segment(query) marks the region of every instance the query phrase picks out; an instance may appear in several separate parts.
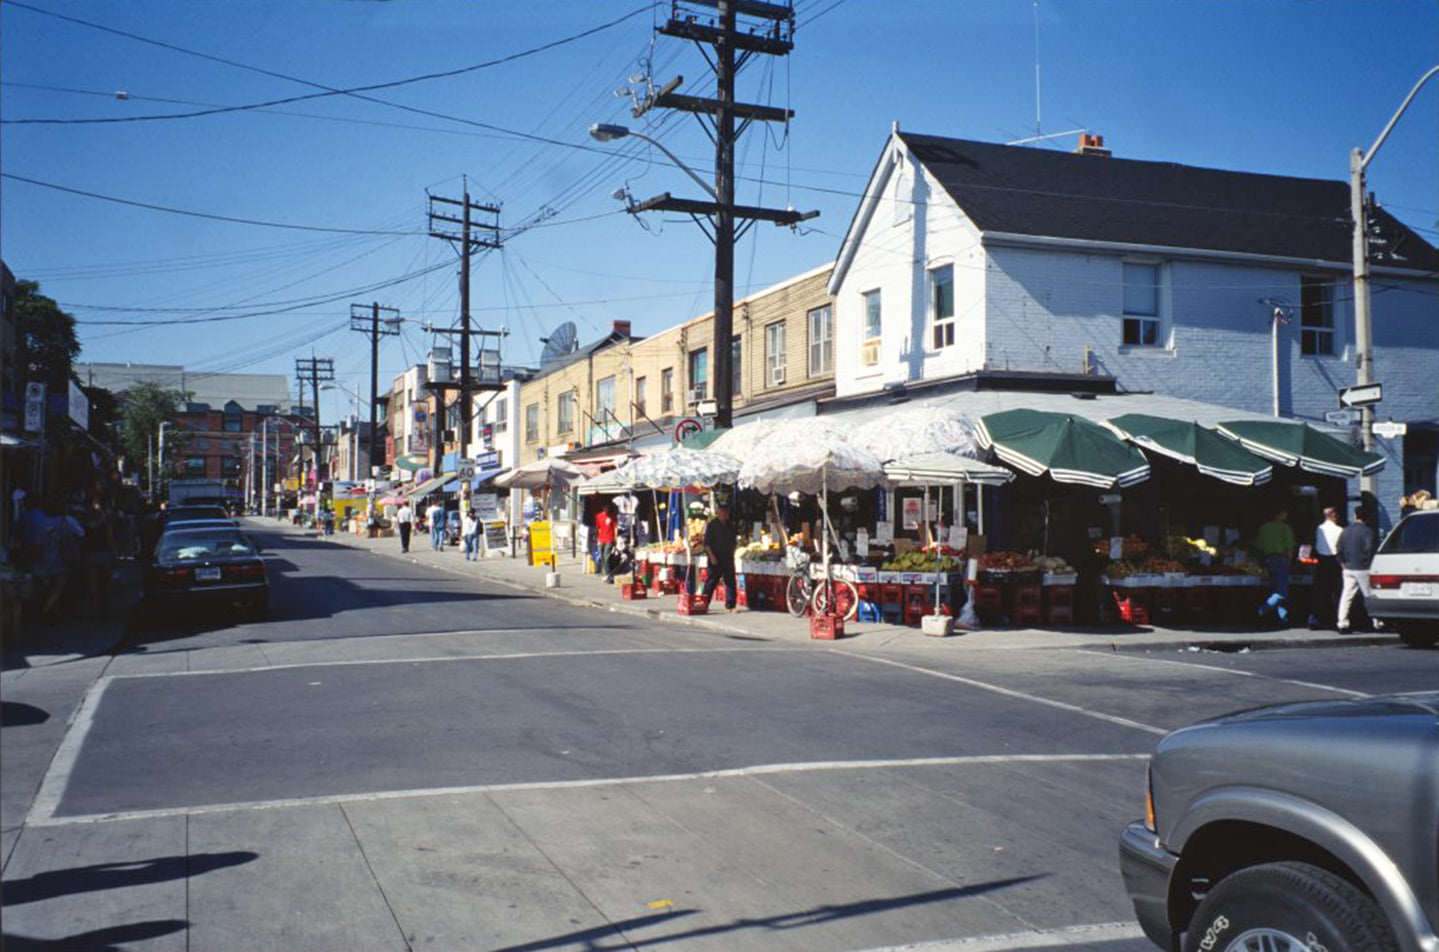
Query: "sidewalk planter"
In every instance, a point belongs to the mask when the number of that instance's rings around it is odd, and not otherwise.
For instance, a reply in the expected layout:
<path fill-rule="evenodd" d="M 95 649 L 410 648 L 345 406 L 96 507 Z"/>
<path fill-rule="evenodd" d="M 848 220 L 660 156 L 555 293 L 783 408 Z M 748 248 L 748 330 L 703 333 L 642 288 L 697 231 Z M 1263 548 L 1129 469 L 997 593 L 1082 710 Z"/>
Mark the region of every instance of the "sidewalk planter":
<path fill-rule="evenodd" d="M 811 639 L 828 640 L 837 640 L 845 637 L 844 622 L 842 617 L 831 614 L 810 615 L 810 635 Z"/>

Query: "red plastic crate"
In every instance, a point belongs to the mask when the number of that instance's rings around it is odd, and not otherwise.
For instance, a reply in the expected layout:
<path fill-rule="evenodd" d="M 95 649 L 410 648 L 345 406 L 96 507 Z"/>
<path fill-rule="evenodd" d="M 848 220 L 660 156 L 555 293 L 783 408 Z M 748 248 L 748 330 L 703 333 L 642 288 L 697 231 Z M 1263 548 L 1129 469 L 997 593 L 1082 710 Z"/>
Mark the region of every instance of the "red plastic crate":
<path fill-rule="evenodd" d="M 844 621 L 841 616 L 829 614 L 810 615 L 810 635 L 812 639 L 831 640 L 841 639 L 845 636 Z"/>
<path fill-rule="evenodd" d="M 623 600 L 639 600 L 647 598 L 647 588 L 643 581 L 633 582 L 635 583 L 627 582 L 621 584 L 621 596 Z"/>
<path fill-rule="evenodd" d="M 917 585 L 905 586 L 905 591 L 903 617 L 905 625 L 918 625 L 925 614 L 929 614 L 932 608 L 931 592 L 928 586 Z"/>
<path fill-rule="evenodd" d="M 1045 625 L 1070 625 L 1074 623 L 1074 586 L 1052 586 L 1044 588 L 1045 612 Z"/>
<path fill-rule="evenodd" d="M 678 613 L 685 615 L 692 615 L 707 614 L 709 602 L 703 595 L 699 594 L 690 595 L 682 592 L 678 597 L 677 601 Z"/>

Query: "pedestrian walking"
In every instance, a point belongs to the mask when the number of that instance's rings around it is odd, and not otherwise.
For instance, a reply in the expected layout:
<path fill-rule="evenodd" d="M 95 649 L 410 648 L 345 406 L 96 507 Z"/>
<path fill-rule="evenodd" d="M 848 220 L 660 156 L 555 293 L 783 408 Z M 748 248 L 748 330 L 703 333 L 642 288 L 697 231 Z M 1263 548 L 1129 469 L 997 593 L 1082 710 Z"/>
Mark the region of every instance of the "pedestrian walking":
<path fill-rule="evenodd" d="M 444 509 L 436 499 L 428 508 L 426 512 L 426 518 L 430 533 L 432 549 L 437 552 L 443 551 L 445 526 L 446 518 Z"/>
<path fill-rule="evenodd" d="M 477 561 L 479 557 L 479 534 L 480 524 L 472 509 L 467 509 L 464 513 L 462 519 L 462 537 L 465 557 L 467 561 L 473 560 Z"/>
<path fill-rule="evenodd" d="M 1337 630 L 1342 634 L 1350 633 L 1350 613 L 1355 595 L 1361 592 L 1367 600 L 1370 594 L 1369 571 L 1376 545 L 1374 531 L 1367 523 L 1368 513 L 1364 506 L 1355 509 L 1353 522 L 1342 530 L 1337 547 L 1337 557 L 1342 576 L 1342 590 L 1338 605 Z"/>
<path fill-rule="evenodd" d="M 408 502 L 402 502 L 395 515 L 395 520 L 402 548 L 402 553 L 408 553 L 413 520 L 413 511 Z"/>
<path fill-rule="evenodd" d="M 1313 551 L 1316 561 L 1310 619 L 1310 627 L 1332 627 L 1336 622 L 1341 577 L 1337 557 L 1337 547 L 1343 528 L 1338 523 L 1338 510 L 1334 507 L 1326 507 L 1323 511 L 1323 520 L 1315 529 Z"/>
<path fill-rule="evenodd" d="M 708 558 L 708 574 L 703 590 L 703 597 L 707 600 L 711 598 L 719 582 L 723 581 L 725 585 L 725 606 L 727 611 L 734 611 L 737 603 L 737 589 L 734 557 L 736 545 L 736 534 L 734 525 L 729 521 L 729 509 L 727 504 L 721 503 L 716 506 L 716 514 L 706 527 L 704 535 L 704 548 Z"/>
<path fill-rule="evenodd" d="M 1288 620 L 1289 567 L 1296 546 L 1294 534 L 1287 521 L 1287 509 L 1281 508 L 1275 512 L 1274 517 L 1259 528 L 1256 540 L 1256 546 L 1263 560 L 1271 593 L 1260 611 L 1261 617 L 1268 616 L 1271 610 L 1276 620 L 1282 624 Z"/>
<path fill-rule="evenodd" d="M 614 550 L 617 524 L 616 508 L 613 503 L 606 503 L 595 516 L 596 541 L 598 548 L 598 562 L 597 569 L 604 574 L 604 579 L 607 584 L 613 584 L 613 570 L 611 557 Z"/>

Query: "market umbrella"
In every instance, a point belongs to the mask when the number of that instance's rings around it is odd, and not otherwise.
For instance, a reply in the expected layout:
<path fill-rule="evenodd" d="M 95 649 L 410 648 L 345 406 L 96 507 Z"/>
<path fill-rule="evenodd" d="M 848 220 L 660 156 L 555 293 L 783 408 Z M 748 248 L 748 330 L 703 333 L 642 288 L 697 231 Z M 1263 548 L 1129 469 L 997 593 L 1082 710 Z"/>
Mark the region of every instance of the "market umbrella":
<path fill-rule="evenodd" d="M 680 446 L 663 450 L 632 460 L 625 468 L 630 470 L 630 477 L 639 484 L 650 488 L 673 489 L 695 486 L 710 487 L 734 482 L 741 468 L 739 460 L 725 452 L 696 450 Z"/>
<path fill-rule="evenodd" d="M 1143 414 L 1131 413 L 1112 418 L 1104 424 L 1119 435 L 1144 449 L 1195 466 L 1201 474 L 1239 486 L 1254 486 L 1268 483 L 1272 476 L 1271 466 L 1233 441 L 1192 421 L 1177 420 Z"/>
<path fill-rule="evenodd" d="M 1013 480 L 1014 475 L 1011 471 L 960 455 L 944 452 L 931 452 L 883 463 L 883 472 L 892 482 L 916 485 L 953 485 L 967 482 L 994 486 L 1003 485 Z"/>
<path fill-rule="evenodd" d="M 1139 450 L 1121 440 L 1107 428 L 1086 419 L 1066 414 L 1024 409 L 1016 409 L 987 415 L 979 420 L 976 434 L 982 447 L 993 449 L 1000 460 L 1030 475 L 1038 476 L 1047 473 L 1056 481 L 1109 489 L 1133 485 L 1150 477 L 1149 465 Z"/>
<path fill-rule="evenodd" d="M 971 418 L 951 408 L 926 405 L 918 405 L 886 413 L 856 428 L 851 437 L 852 442 L 868 449 L 884 462 L 933 453 L 956 454 L 976 458 L 981 454 L 974 433 L 975 424 Z"/>
<path fill-rule="evenodd" d="M 1358 450 L 1303 423 L 1272 420 L 1223 421 L 1217 425 L 1220 433 L 1238 442 L 1247 450 L 1290 467 L 1297 466 L 1308 472 L 1347 479 L 1376 473 L 1383 469 L 1385 461 L 1382 456 Z"/>
<path fill-rule="evenodd" d="M 708 452 L 724 453 L 743 461 L 753 451 L 766 443 L 771 435 L 778 429 L 796 421 L 790 420 L 757 420 L 721 432 L 705 449 Z"/>
<path fill-rule="evenodd" d="M 563 489 L 585 473 L 582 469 L 569 461 L 558 458 L 545 458 L 521 466 L 496 478 L 495 485 L 504 488 L 537 489 L 549 486 L 558 486 Z"/>

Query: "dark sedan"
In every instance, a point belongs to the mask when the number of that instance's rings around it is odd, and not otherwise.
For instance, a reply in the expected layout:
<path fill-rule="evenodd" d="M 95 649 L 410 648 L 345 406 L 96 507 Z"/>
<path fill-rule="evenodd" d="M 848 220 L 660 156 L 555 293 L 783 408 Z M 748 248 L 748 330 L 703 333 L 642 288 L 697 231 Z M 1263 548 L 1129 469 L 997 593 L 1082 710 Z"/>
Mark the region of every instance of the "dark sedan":
<path fill-rule="evenodd" d="M 145 592 L 147 607 L 151 612 L 195 603 L 222 605 L 240 605 L 254 617 L 263 617 L 268 608 L 269 586 L 264 562 L 252 541 L 236 528 L 217 526 L 189 528 L 178 526 L 163 533 L 157 543 L 154 558 L 146 575 Z"/>

